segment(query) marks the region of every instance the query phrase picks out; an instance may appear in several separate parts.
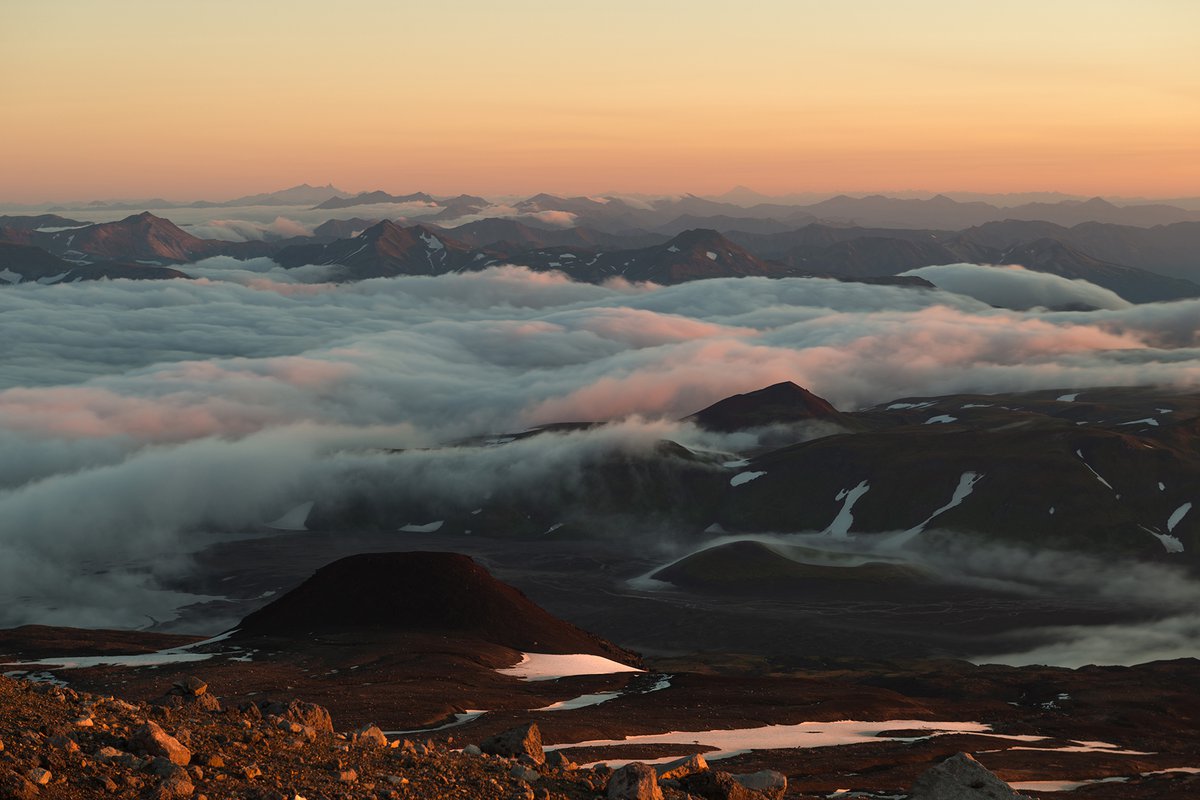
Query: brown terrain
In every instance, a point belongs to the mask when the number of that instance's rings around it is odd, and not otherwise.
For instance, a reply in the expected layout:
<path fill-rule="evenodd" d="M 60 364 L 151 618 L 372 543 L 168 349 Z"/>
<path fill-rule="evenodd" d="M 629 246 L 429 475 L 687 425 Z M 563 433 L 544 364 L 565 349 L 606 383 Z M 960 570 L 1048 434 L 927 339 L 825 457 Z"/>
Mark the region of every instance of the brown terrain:
<path fill-rule="evenodd" d="M 18 628 L 0 636 L 9 675 L 41 682 L 0 681 L 0 762 L 13 797 L 161 796 L 258 797 L 595 797 L 609 782 L 608 770 L 571 769 L 567 763 L 621 762 L 705 754 L 716 770 L 742 775 L 771 769 L 788 776 L 787 797 L 813 798 L 849 788 L 869 796 L 904 796 L 923 772 L 957 752 L 970 752 L 1005 781 L 1088 780 L 1071 795 L 1086 798 L 1183 797 L 1200 787 L 1190 769 L 1200 764 L 1200 669 L 1192 659 L 1139 666 L 1077 669 L 974 666 L 959 661 L 829 662 L 822 668 L 785 669 L 760 660 L 696 655 L 638 659 L 549 615 L 460 555 L 392 553 L 360 556 L 335 563 L 247 619 L 233 634 L 210 641 L 157 634 Z M 644 665 L 646 671 L 529 681 L 495 671 L 516 664 L 527 646 L 538 652 L 597 653 Z M 547 750 L 560 752 L 551 768 L 505 760 L 451 751 L 534 721 Z M 721 745 L 723 731 L 803 724 L 813 730 L 769 741 L 761 730 L 743 746 Z M 189 751 L 189 763 L 171 765 L 170 752 L 148 742 L 148 722 L 155 722 Z M 865 729 L 848 740 L 826 741 L 820 724 L 857 719 Z M 122 664 L 79 663 L 78 657 L 93 652 L 120 663 L 115 651 L 158 655 Z M 668 743 L 622 743 L 623 738 L 697 730 Z M 327 708 L 343 738 L 307 702 Z M 214 687 L 201 698 L 193 693 L 200 682 Z M 693 797 L 760 797 L 696 792 Z M 406 611 L 406 600 L 418 593 L 426 597 Z M 686 796 L 669 783 L 667 797 Z M 561 710 L 546 707 L 577 698 Z"/>

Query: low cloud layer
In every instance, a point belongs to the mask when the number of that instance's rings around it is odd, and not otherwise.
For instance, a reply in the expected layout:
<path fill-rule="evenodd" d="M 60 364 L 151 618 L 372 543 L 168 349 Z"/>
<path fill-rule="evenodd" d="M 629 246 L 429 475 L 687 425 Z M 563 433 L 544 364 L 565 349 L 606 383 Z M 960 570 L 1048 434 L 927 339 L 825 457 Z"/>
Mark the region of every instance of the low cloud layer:
<path fill-rule="evenodd" d="M 1079 313 L 1011 312 L 959 294 L 811 279 L 729 279 L 663 287 L 618 283 L 598 287 L 509 267 L 462 275 L 382 279 L 347 285 L 324 284 L 324 267 L 283 271 L 265 259 L 247 262 L 217 258 L 186 267 L 196 280 L 13 286 L 0 293 L 6 343 L 0 359 L 0 625 L 32 621 L 135 625 L 151 607 L 168 616 L 154 579 L 185 568 L 181 555 L 207 541 L 200 531 L 251 528 L 322 491 L 437 473 L 537 483 L 549 473 L 568 474 L 601 449 L 643 447 L 665 436 L 693 445 L 735 450 L 749 442 L 707 440 L 695 429 L 670 422 L 724 397 L 788 379 L 806 386 L 844 410 L 865 407 L 903 396 L 1148 383 L 1200 384 L 1196 301 Z M 379 450 L 418 448 L 560 420 L 629 420 L 589 434 L 524 444 L 416 456 Z"/>
<path fill-rule="evenodd" d="M 1022 311 L 1035 308 L 1055 308 L 1078 307 L 1097 309 L 1125 309 L 1133 305 L 1113 292 L 1084 280 L 1070 279 L 1047 273 L 1028 270 L 1018 265 L 995 266 L 970 264 L 949 264 L 921 267 L 901 274 L 924 278 L 943 290 L 968 296 L 996 307 Z"/>

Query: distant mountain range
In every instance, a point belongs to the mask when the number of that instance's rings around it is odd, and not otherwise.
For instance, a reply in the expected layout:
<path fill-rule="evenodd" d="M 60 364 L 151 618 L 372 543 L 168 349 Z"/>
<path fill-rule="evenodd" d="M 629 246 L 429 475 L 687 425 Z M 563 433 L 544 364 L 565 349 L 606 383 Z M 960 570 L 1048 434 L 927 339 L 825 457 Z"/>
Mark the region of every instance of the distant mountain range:
<path fill-rule="evenodd" d="M 120 264 L 127 276 L 151 275 L 129 267 L 170 267 L 221 254 L 237 258 L 270 257 L 289 268 L 306 264 L 339 265 L 343 281 L 406 274 L 438 274 L 510 263 L 536 270 L 559 270 L 578 280 L 596 282 L 615 277 L 666 284 L 711 277 L 812 275 L 849 280 L 885 280 L 923 266 L 957 263 L 1014 264 L 1071 279 L 1085 279 L 1136 303 L 1200 297 L 1200 220 L 1147 227 L 1090 221 L 1068 226 L 1044 220 L 997 220 L 959 229 L 837 225 L 816 222 L 792 209 L 792 223 L 769 217 L 714 214 L 723 204 L 693 196 L 655 202 L 645 209 L 623 200 L 537 195 L 515 205 L 520 218 L 483 217 L 452 228 L 442 218 L 459 203 L 477 204 L 484 199 L 466 195 L 446 201 L 422 193 L 388 197 L 390 201 L 428 203 L 435 214 L 391 221 L 359 217 L 326 220 L 311 235 L 268 241 L 231 242 L 197 237 L 166 219 L 145 212 L 112 222 L 89 224 L 54 214 L 0 216 L 0 242 L 38 249 L 75 266 L 103 263 L 112 274 Z M 63 272 L 31 250 L 9 250 L 5 259 L 10 281 L 40 279 Z M 918 201 L 880 199 L 880 208 L 972 208 L 947 198 Z M 594 225 L 547 226 L 546 213 L 565 215 L 577 222 L 586 216 Z M 336 207 L 380 200 L 373 194 L 325 201 Z M 827 213 L 850 207 L 859 201 L 836 198 L 823 204 Z M 738 213 L 777 213 L 780 207 L 753 206 Z M 1101 204 L 1089 201 L 1069 207 L 1099 209 Z M 96 274 L 75 269 L 76 278 Z M 1069 204 L 1028 204 L 1044 208 Z M 1121 213 L 1130 210 L 1103 204 Z"/>

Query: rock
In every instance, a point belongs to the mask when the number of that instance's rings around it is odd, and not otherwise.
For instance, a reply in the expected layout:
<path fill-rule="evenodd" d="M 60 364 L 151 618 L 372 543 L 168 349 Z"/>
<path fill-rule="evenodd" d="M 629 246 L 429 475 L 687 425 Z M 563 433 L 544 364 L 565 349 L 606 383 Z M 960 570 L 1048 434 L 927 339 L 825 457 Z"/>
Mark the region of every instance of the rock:
<path fill-rule="evenodd" d="M 479 745 L 483 753 L 508 757 L 515 757 L 526 756 L 535 764 L 540 765 L 545 762 L 545 754 L 543 750 L 540 731 L 536 723 L 528 723 L 522 726 L 508 730 L 490 738 Z"/>
<path fill-rule="evenodd" d="M 194 792 L 195 788 L 186 772 L 182 770 L 165 779 L 160 785 L 158 791 L 158 797 L 183 798 L 190 797 Z"/>
<path fill-rule="evenodd" d="M 541 776 L 538 772 L 522 764 L 518 763 L 513 765 L 509 773 L 510 777 L 529 783 L 533 783 L 539 780 Z"/>
<path fill-rule="evenodd" d="M 787 790 L 787 777 L 782 773 L 772 770 L 763 770 L 755 773 L 733 775 L 734 780 L 744 787 L 755 791 L 772 800 L 781 800 Z"/>
<path fill-rule="evenodd" d="M 474 744 L 467 744 L 463 749 L 463 754 L 474 756 L 478 756 L 482 754 L 482 750 L 478 746 Z"/>
<path fill-rule="evenodd" d="M 208 686 L 206 682 L 195 676 L 189 676 L 173 685 L 182 695 L 197 697 L 206 694 Z"/>
<path fill-rule="evenodd" d="M 353 734 L 353 742 L 360 746 L 370 748 L 388 748 L 388 740 L 384 733 L 376 725 L 369 725 L 361 728 Z"/>
<path fill-rule="evenodd" d="M 185 771 L 183 767 L 173 763 L 167 759 L 162 757 L 154 757 L 147 767 L 147 771 L 161 778 L 166 779 Z"/>
<path fill-rule="evenodd" d="M 68 736 L 53 736 L 48 739 L 47 743 L 56 749 L 70 754 L 79 752 L 79 746 L 74 740 Z"/>
<path fill-rule="evenodd" d="M 97 760 L 103 763 L 110 763 L 130 769 L 135 769 L 140 768 L 143 760 L 139 757 L 110 746 L 106 746 L 95 751 L 94 756 Z"/>
<path fill-rule="evenodd" d="M 38 786 L 44 786 L 50 783 L 52 776 L 52 772 L 40 767 L 34 767 L 26 773 L 27 780 L 31 783 Z"/>
<path fill-rule="evenodd" d="M 262 771 L 257 764 L 251 764 L 246 766 L 242 769 L 242 773 L 247 780 L 252 780 L 262 775 Z"/>
<path fill-rule="evenodd" d="M 318 705 L 297 700 L 293 700 L 286 704 L 274 703 L 267 706 L 266 712 L 314 729 L 319 733 L 326 733 L 330 735 L 334 733 L 331 717 L 327 709 Z"/>
<path fill-rule="evenodd" d="M 355 769 L 346 769 L 338 772 L 338 781 L 344 783 L 350 783 L 358 781 L 358 775 Z"/>
<path fill-rule="evenodd" d="M 212 694 L 206 693 L 195 697 L 195 705 L 203 710 L 211 712 L 218 713 L 222 711 L 222 707 L 220 701 Z"/>
<path fill-rule="evenodd" d="M 168 734 L 156 723 L 152 721 L 148 722 L 136 730 L 130 740 L 131 746 L 149 755 L 165 757 L 173 763 L 183 766 L 187 765 L 191 759 L 191 752 L 176 739 Z"/>
<path fill-rule="evenodd" d="M 738 783 L 730 773 L 711 770 L 691 774 L 680 779 L 680 783 L 684 790 L 707 800 L 762 800 L 762 795 Z"/>
<path fill-rule="evenodd" d="M 657 774 L 653 768 L 640 762 L 633 762 L 616 770 L 609 778 L 606 795 L 609 800 L 663 800 L 663 795 L 657 783 Z"/>
<path fill-rule="evenodd" d="M 709 765 L 702 755 L 696 754 L 660 765 L 655 767 L 659 780 L 677 780 L 688 775 L 704 771 L 709 769 Z"/>
<path fill-rule="evenodd" d="M 968 754 L 959 752 L 926 771 L 916 780 L 909 800 L 1028 800 L 1027 796 L 1019 794 Z"/>
<path fill-rule="evenodd" d="M 78 718 L 73 721 L 73 725 L 77 727 L 94 727 L 94 721 L 91 715 L 87 715 Z"/>
<path fill-rule="evenodd" d="M 578 765 L 573 762 L 560 750 L 556 750 L 545 754 L 546 759 L 544 763 L 548 766 L 564 770 L 573 770 L 578 768 Z"/>
<path fill-rule="evenodd" d="M 14 772 L 0 773 L 0 797 L 9 798 L 13 800 L 36 800 L 39 794 L 38 788 L 24 777 Z"/>

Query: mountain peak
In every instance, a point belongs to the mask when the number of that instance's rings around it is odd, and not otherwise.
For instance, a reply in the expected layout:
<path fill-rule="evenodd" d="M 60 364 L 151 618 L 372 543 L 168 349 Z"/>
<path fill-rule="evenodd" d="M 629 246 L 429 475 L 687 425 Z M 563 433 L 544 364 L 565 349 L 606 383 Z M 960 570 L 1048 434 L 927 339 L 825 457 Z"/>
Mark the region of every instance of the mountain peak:
<path fill-rule="evenodd" d="M 720 432 L 729 432 L 775 424 L 784 424 L 812 420 L 841 421 L 842 416 L 829 402 L 791 381 L 783 381 L 758 390 L 726 398 L 700 411 L 688 418 L 701 427 Z"/>

